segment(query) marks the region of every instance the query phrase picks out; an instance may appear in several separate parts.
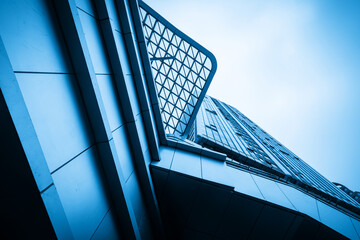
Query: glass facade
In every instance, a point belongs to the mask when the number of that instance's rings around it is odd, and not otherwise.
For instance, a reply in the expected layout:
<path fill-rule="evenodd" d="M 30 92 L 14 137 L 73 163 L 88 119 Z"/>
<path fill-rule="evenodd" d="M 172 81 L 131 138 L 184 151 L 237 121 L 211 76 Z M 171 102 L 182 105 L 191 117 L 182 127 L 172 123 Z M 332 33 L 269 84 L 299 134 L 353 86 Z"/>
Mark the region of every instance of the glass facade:
<path fill-rule="evenodd" d="M 230 161 L 234 160 L 247 165 L 275 173 L 272 170 L 282 173 L 299 181 L 308 187 L 319 190 L 328 195 L 346 202 L 354 206 L 359 207 L 359 203 L 355 201 L 332 183 L 312 168 L 305 162 L 297 156 L 253 122 L 235 108 L 216 99 L 209 96 L 206 96 L 202 104 L 196 121 L 195 130 L 196 134 L 193 140 L 205 147 L 227 154 Z"/>

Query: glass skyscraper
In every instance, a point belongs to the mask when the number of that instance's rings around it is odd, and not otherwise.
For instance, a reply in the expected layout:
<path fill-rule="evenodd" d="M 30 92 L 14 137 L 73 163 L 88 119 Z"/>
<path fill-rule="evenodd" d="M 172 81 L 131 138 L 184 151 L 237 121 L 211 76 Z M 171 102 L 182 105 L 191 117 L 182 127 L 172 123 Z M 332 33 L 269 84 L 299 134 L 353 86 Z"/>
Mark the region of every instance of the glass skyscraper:
<path fill-rule="evenodd" d="M 360 206 L 353 198 L 346 194 L 293 153 L 235 108 L 209 96 L 206 96 L 201 106 L 191 138 L 195 142 L 203 146 L 226 154 L 229 158 L 229 164 L 241 167 L 249 166 L 262 171 L 269 175 L 282 178 L 288 182 L 313 192 L 325 198 L 331 199 L 336 198 L 342 201 L 344 205 Z"/>

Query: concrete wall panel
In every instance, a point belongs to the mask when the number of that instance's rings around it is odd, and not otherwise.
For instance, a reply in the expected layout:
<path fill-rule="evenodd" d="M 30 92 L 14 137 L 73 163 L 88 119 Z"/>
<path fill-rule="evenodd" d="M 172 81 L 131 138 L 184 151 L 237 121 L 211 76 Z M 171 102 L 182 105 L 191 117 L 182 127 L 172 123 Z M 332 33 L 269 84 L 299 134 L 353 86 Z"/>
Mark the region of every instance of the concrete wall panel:
<path fill-rule="evenodd" d="M 202 178 L 201 170 L 200 155 L 192 153 L 177 149 L 175 149 L 175 153 L 173 159 L 172 165 L 171 166 L 171 170 L 174 171 L 182 173 L 199 178 Z"/>
<path fill-rule="evenodd" d="M 359 238 L 360 238 L 360 221 L 353 219 L 351 219 L 353 225 L 357 233 Z"/>
<path fill-rule="evenodd" d="M 127 181 L 130 176 L 134 171 L 134 166 L 131 153 L 130 147 L 127 136 L 125 126 L 123 126 L 113 132 L 113 136 L 114 142 L 116 148 L 120 163 L 123 173 L 125 180 Z"/>
<path fill-rule="evenodd" d="M 256 222 L 264 206 L 262 203 L 245 198 L 239 194 L 232 194 L 230 201 L 223 217 L 216 232 L 216 236 L 221 239 L 227 240 L 236 239 L 247 239 L 247 238 L 251 232 L 253 226 Z"/>
<path fill-rule="evenodd" d="M 283 184 L 277 183 L 278 186 L 281 190 L 287 197 L 295 207 L 297 210 L 309 216 L 318 221 L 320 221 L 320 220 L 315 199 L 300 191 L 292 187 Z"/>
<path fill-rule="evenodd" d="M 170 239 L 175 239 L 179 237 L 178 235 L 185 226 L 187 220 L 188 220 L 193 208 L 194 201 L 196 200 L 196 194 L 199 190 L 201 184 L 196 180 L 187 176 L 171 172 L 170 171 L 168 178 L 164 191 L 161 197 L 162 206 L 160 204 L 160 210 L 162 213 L 164 224 L 166 228 L 170 235 Z"/>
<path fill-rule="evenodd" d="M 131 199 L 132 204 L 138 225 L 141 225 L 142 218 L 146 215 L 146 209 L 144 204 L 144 200 L 142 195 L 139 183 L 137 178 L 137 174 L 134 172 L 130 177 L 126 184 L 126 187 L 128 192 Z"/>
<path fill-rule="evenodd" d="M 109 209 L 109 200 L 107 196 L 107 186 L 104 181 L 102 169 L 97 154 L 96 149 L 94 147 L 86 151 L 57 171 L 52 174 L 55 186 L 58 192 L 75 239 L 90 239 Z"/>
<path fill-rule="evenodd" d="M 136 116 L 135 120 L 135 124 L 137 129 L 140 142 L 141 148 L 144 154 L 147 151 L 149 147 L 145 130 L 144 122 L 141 114 L 140 114 Z"/>
<path fill-rule="evenodd" d="M 190 227 L 200 232 L 211 234 L 214 235 L 216 231 L 221 222 L 226 209 L 227 209 L 231 195 L 232 193 L 219 187 L 209 184 L 202 184 L 199 189 L 198 195 L 194 192 L 197 196 L 194 202 L 192 210 L 187 223 L 188 227 Z"/>
<path fill-rule="evenodd" d="M 94 4 L 93 4 L 91 0 L 75 0 L 76 6 L 85 12 L 93 16 L 94 17 L 98 16 L 97 15 Z"/>
<path fill-rule="evenodd" d="M 54 72 L 67 73 L 72 72 L 70 65 L 70 61 L 65 46 L 59 27 L 54 10 L 52 5 L 46 1 L 36 0 L 5 0 L 0 2 L 0 33 L 10 59 L 12 66 L 15 71 L 37 72 Z"/>
<path fill-rule="evenodd" d="M 128 88 L 128 92 L 130 101 L 131 103 L 133 113 L 132 111 L 132 113 L 134 116 L 134 118 L 141 112 L 140 109 L 139 101 L 138 101 L 136 89 L 133 77 L 133 76 L 128 74 L 126 75 L 125 76 L 125 81 Z"/>
<path fill-rule="evenodd" d="M 120 233 L 118 228 L 115 223 L 116 221 L 115 216 L 112 210 L 113 209 L 110 209 L 102 221 L 100 225 L 94 234 L 91 239 L 96 240 L 108 240 L 123 239 L 123 237 L 121 237 L 121 233 Z"/>
<path fill-rule="evenodd" d="M 342 234 L 351 239 L 359 239 L 359 237 L 357 234 L 353 224 L 348 216 L 341 212 L 317 200 L 317 204 L 319 212 L 321 222 L 330 227 L 336 231 Z"/>
<path fill-rule="evenodd" d="M 86 41 L 94 68 L 95 74 L 111 74 L 110 66 L 109 65 L 102 35 L 98 21 L 92 16 L 79 9 L 78 11 L 81 23 L 84 33 Z"/>
<path fill-rule="evenodd" d="M 114 39 L 119 53 L 119 57 L 121 64 L 122 70 L 125 76 L 126 75 L 132 74 L 131 68 L 130 65 L 128 57 L 127 59 L 127 55 L 128 55 L 123 36 L 120 32 L 116 31 L 115 32 Z"/>
<path fill-rule="evenodd" d="M 98 86 L 99 86 L 100 91 L 104 104 L 110 127 L 111 131 L 113 131 L 117 128 L 121 126 L 123 123 L 123 119 L 119 100 L 115 85 L 113 81 L 113 77 L 110 75 L 97 75 Z"/>
<path fill-rule="evenodd" d="M 284 211 L 280 211 L 276 208 L 266 205 L 262 211 L 260 216 L 255 225 L 249 239 L 285 239 L 285 236 L 293 222 L 295 218 L 295 214 L 288 212 Z"/>
<path fill-rule="evenodd" d="M 162 167 L 160 168 L 170 169 L 173 159 L 175 151 L 175 149 L 173 148 L 163 146 L 159 148 L 160 161 L 156 161 L 152 163 L 155 166 Z"/>
<path fill-rule="evenodd" d="M 92 135 L 90 130 L 88 121 L 74 75 L 58 74 L 26 74 L 20 73 L 16 75 L 28 109 L 50 170 L 52 172 L 59 167 L 89 147 L 93 144 Z"/>
<path fill-rule="evenodd" d="M 281 190 L 280 190 L 275 182 L 269 179 L 268 179 L 254 175 L 252 175 L 253 178 L 258 187 L 265 198 L 268 202 L 274 203 L 287 208 L 295 210 L 295 209 L 293 205 L 286 197 Z"/>
<path fill-rule="evenodd" d="M 229 167 L 223 162 L 219 161 L 206 157 L 202 156 L 201 158 L 203 178 L 207 180 L 213 181 L 229 186 L 234 187 L 237 192 L 249 195 L 260 199 L 264 199 L 263 195 L 262 195 L 254 181 L 249 173 L 236 169 Z"/>
<path fill-rule="evenodd" d="M 53 227 L 58 239 L 73 239 L 74 237 L 69 224 L 66 216 L 62 207 L 61 201 L 59 198 L 59 196 L 55 186 L 53 185 L 41 194 L 43 200 L 46 206 L 47 210 L 47 212 L 52 222 Z"/>

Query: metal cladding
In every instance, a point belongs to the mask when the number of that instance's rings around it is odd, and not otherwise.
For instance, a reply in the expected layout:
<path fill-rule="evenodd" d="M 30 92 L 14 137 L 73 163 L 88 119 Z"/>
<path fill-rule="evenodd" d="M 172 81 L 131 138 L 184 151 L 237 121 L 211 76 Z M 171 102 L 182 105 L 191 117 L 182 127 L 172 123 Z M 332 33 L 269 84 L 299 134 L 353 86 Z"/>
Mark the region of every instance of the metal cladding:
<path fill-rule="evenodd" d="M 216 59 L 212 54 L 189 37 L 176 28 L 143 2 L 140 0 L 140 11 L 146 43 L 160 104 L 160 109 L 166 134 L 173 134 L 179 136 L 186 134 L 189 130 L 207 90 L 214 75 L 216 70 Z"/>

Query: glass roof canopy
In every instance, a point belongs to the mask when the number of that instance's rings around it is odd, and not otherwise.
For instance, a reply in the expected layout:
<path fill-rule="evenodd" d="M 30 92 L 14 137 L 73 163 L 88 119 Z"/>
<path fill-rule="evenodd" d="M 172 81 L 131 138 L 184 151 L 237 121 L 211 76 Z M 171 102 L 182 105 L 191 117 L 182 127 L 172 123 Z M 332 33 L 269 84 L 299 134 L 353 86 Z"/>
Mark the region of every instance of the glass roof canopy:
<path fill-rule="evenodd" d="M 141 17 L 145 39 L 155 84 L 159 101 L 160 110 L 165 131 L 167 135 L 171 134 L 177 136 L 186 136 L 189 131 L 212 79 L 215 73 L 217 66 L 215 57 L 207 50 L 175 27 L 162 17 L 156 12 L 143 2 L 139 1 Z"/>

